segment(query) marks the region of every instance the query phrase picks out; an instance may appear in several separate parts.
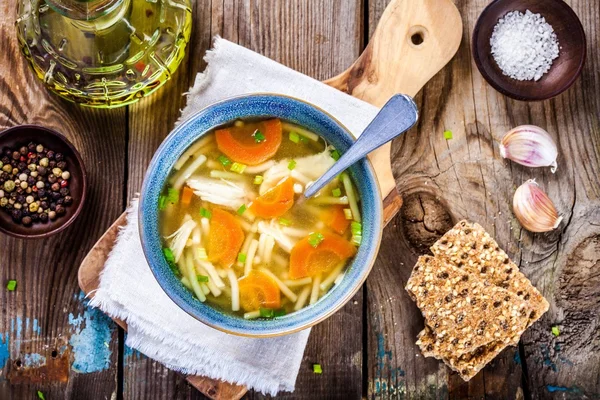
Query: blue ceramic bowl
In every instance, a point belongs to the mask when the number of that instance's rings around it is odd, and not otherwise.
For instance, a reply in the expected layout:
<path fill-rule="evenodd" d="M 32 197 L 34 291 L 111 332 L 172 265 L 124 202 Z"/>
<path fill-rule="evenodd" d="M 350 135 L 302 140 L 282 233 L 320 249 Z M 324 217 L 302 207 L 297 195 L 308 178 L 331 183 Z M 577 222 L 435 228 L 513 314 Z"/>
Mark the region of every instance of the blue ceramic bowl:
<path fill-rule="evenodd" d="M 345 151 L 354 141 L 348 130 L 335 119 L 320 109 L 298 99 L 273 94 L 258 94 L 234 98 L 209 106 L 175 128 L 158 149 L 151 162 L 142 187 L 139 215 L 139 227 L 144 252 L 150 267 L 160 285 L 170 298 L 185 311 L 205 324 L 222 331 L 232 334 L 255 337 L 267 337 L 287 334 L 307 328 L 325 319 L 344 305 L 357 291 L 365 280 L 375 260 L 380 244 L 383 224 L 382 220 L 383 210 L 380 191 L 371 164 L 366 160 L 361 160 L 351 167 L 350 172 L 360 194 L 363 223 L 362 241 L 357 254 L 341 282 L 335 286 L 315 304 L 296 312 L 269 320 L 248 320 L 222 312 L 196 299 L 173 274 L 163 257 L 159 226 L 158 199 L 168 176 L 178 158 L 196 140 L 219 126 L 227 124 L 237 119 L 277 117 L 305 127 L 319 134 L 341 151 Z"/>

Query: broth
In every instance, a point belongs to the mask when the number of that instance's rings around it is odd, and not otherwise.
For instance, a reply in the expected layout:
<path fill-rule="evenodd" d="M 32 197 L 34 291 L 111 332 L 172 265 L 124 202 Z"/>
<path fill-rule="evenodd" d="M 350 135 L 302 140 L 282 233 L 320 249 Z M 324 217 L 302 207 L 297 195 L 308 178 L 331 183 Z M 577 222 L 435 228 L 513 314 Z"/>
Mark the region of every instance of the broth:
<path fill-rule="evenodd" d="M 339 153 L 319 136 L 301 127 L 276 119 L 237 121 L 227 126 L 215 129 L 192 144 L 175 164 L 159 200 L 160 226 L 166 260 L 185 286 L 200 300 L 222 310 L 248 319 L 277 317 L 297 311 L 316 302 L 341 280 L 360 244 L 362 231 L 357 192 L 348 174 L 343 173 L 311 199 L 295 205 L 295 200 L 309 184 L 323 174 L 339 157 Z"/>

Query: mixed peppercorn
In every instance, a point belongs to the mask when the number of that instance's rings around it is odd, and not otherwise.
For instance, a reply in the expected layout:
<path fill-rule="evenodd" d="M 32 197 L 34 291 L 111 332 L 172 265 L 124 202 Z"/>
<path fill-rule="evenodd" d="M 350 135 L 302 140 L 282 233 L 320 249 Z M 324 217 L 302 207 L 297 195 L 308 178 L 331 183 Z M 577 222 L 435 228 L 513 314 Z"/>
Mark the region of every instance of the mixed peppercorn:
<path fill-rule="evenodd" d="M 74 202 L 68 187 L 71 176 L 63 154 L 49 149 L 40 144 L 30 143 L 17 149 L 4 148 L 1 153 L 0 166 L 0 207 L 6 212 L 10 213 L 13 220 L 26 226 L 30 226 L 35 223 L 46 223 L 50 220 L 54 220 L 66 214 L 66 208 Z"/>

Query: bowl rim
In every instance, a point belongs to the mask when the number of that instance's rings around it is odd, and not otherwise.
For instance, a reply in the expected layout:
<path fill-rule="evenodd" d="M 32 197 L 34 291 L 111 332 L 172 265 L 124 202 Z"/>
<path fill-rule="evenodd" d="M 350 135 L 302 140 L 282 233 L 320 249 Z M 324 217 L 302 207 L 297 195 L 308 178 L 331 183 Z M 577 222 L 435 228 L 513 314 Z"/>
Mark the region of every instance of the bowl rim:
<path fill-rule="evenodd" d="M 476 22 L 471 39 L 471 46 L 472 56 L 479 71 L 489 85 L 502 94 L 519 101 L 542 101 L 551 99 L 561 94 L 569 89 L 579 77 L 583 71 L 587 55 L 587 38 L 581 21 L 573 9 L 564 0 L 549 0 L 561 5 L 570 16 L 576 22 L 577 28 L 583 40 L 582 47 L 582 53 L 576 71 L 571 78 L 563 85 L 547 94 L 542 96 L 534 94 L 527 96 L 507 90 L 489 75 L 485 69 L 482 61 L 483 57 L 479 52 L 477 46 L 477 39 L 479 36 L 483 22 L 483 18 L 496 4 L 508 0 L 492 0 L 483 10 L 480 14 Z"/>
<path fill-rule="evenodd" d="M 39 125 L 33 124 L 25 124 L 21 125 L 15 125 L 0 132 L 0 140 L 5 136 L 20 130 L 27 129 L 31 129 L 45 132 L 54 136 L 64 143 L 73 153 L 81 171 L 82 193 L 80 201 L 72 216 L 54 229 L 46 232 L 34 234 L 21 234 L 7 229 L 0 224 L 0 231 L 13 237 L 23 239 L 40 239 L 49 237 L 63 231 L 75 221 L 81 212 L 85 203 L 87 194 L 87 174 L 84 163 L 79 152 L 69 140 L 64 135 L 53 129 Z"/>
<path fill-rule="evenodd" d="M 376 191 L 378 201 L 375 203 L 379 212 L 375 213 L 380 217 L 376 223 L 379 228 L 374 234 L 373 240 L 375 244 L 369 253 L 373 254 L 369 258 L 359 279 L 355 281 L 348 291 L 331 307 L 324 312 L 299 325 L 277 331 L 261 332 L 229 329 L 191 312 L 185 304 L 168 285 L 163 286 L 155 269 L 150 262 L 148 252 L 152 252 L 144 242 L 144 222 L 143 213 L 138 212 L 138 229 L 144 254 L 149 267 L 163 292 L 182 310 L 200 322 L 219 331 L 237 336 L 255 338 L 270 338 L 292 334 L 309 328 L 325 320 L 344 306 L 355 295 L 365 282 L 375 263 L 381 244 L 384 226 L 383 209 L 383 201 L 380 187 L 375 170 L 369 158 L 365 158 L 365 168 L 372 176 L 371 182 Z M 157 155 L 165 143 L 179 132 L 213 107 L 237 100 L 265 97 L 271 97 L 290 100 L 311 107 L 338 125 L 341 129 L 353 142 L 356 138 L 349 129 L 336 118 L 322 108 L 302 99 L 280 93 L 262 92 L 256 92 L 229 97 L 208 105 L 191 115 L 184 121 L 176 126 L 163 141 L 155 153 L 147 169 L 140 194 L 139 206 L 140 210 L 144 203 L 147 185 L 151 170 L 155 163 Z M 199 137 L 214 128 L 214 126 L 201 133 Z"/>

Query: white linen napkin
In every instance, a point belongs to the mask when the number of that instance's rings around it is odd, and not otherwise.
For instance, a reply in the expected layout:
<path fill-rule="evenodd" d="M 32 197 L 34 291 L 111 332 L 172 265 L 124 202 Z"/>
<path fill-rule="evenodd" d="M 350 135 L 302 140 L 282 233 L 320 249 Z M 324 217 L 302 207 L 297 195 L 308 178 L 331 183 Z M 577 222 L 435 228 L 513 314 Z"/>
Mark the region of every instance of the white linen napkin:
<path fill-rule="evenodd" d="M 247 386 L 264 393 L 274 395 L 279 391 L 293 391 L 295 383 L 310 329 L 282 337 L 263 339 L 253 339 L 229 335 L 206 326 L 183 311 L 163 292 L 146 263 L 139 237 L 137 215 L 138 202 L 134 200 L 128 210 L 127 224 L 121 231 L 102 273 L 99 287 L 90 303 L 111 316 L 124 320 L 128 325 L 127 345 L 164 364 L 170 368 L 184 373 L 205 376 Z M 208 66 L 205 72 L 197 76 L 195 83 L 188 94 L 188 103 L 182 114 L 181 121 L 208 105 L 225 98 L 248 93 L 265 92 L 285 94 L 311 102 L 335 116 L 355 134 L 361 133 L 379 110 L 372 106 L 258 54 L 220 38 L 215 38 L 214 49 L 206 54 Z"/>

